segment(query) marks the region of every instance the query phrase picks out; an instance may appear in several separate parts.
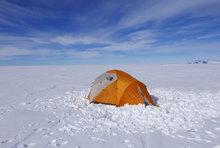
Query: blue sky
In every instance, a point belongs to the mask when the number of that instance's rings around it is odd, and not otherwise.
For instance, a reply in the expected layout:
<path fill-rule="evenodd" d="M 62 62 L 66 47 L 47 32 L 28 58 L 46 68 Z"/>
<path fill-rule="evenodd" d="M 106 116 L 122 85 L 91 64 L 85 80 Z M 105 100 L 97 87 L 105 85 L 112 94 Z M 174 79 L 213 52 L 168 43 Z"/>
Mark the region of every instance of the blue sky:
<path fill-rule="evenodd" d="M 149 64 L 172 63 L 185 63 L 192 60 L 199 59 L 220 59 L 220 0 L 186 0 L 182 1 L 178 0 L 100 0 L 67 0 L 63 1 L 57 0 L 0 0 L 0 65 L 61 65 L 84 64 Z"/>

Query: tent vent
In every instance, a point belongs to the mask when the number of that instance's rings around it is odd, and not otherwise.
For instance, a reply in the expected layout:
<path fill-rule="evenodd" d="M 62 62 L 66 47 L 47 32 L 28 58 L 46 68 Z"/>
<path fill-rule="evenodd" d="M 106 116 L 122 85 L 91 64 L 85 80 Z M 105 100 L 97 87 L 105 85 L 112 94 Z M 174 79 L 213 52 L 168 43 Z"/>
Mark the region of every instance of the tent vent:
<path fill-rule="evenodd" d="M 107 80 L 112 81 L 113 79 L 113 77 L 106 77 Z"/>

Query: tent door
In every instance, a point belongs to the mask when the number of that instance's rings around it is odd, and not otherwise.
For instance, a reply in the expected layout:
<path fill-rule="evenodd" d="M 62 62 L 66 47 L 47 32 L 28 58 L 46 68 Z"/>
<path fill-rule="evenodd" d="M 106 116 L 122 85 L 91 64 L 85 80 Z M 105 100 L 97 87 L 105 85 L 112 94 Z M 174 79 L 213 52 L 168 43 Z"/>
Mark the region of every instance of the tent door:
<path fill-rule="evenodd" d="M 145 104 L 146 105 L 150 105 L 151 104 L 146 97 L 139 86 L 138 84 L 137 86 L 139 91 L 141 95 L 143 100 L 144 100 Z"/>

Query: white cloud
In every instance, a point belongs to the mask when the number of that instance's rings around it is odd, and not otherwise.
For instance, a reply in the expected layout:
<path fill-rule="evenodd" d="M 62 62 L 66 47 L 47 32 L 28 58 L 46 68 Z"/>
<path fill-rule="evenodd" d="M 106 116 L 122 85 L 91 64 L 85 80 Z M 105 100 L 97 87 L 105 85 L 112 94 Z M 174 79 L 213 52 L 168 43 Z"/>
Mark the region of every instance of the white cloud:
<path fill-rule="evenodd" d="M 126 41 L 120 42 L 115 41 L 107 42 L 110 44 L 104 47 L 98 48 L 92 48 L 89 50 L 108 51 L 125 51 L 134 50 L 132 51 L 144 50 L 148 48 L 152 44 L 158 41 L 156 39 L 156 35 L 153 31 L 147 30 L 141 30 L 125 35 L 124 40 Z"/>
<path fill-rule="evenodd" d="M 172 42 L 167 44 L 157 45 L 149 43 L 144 43 L 144 40 L 140 40 L 142 41 L 129 41 L 118 43 L 112 43 L 111 45 L 101 48 L 92 48 L 89 50 L 96 51 L 108 52 L 117 51 L 128 52 L 132 51 L 132 53 L 141 53 L 145 54 L 150 53 L 159 53 L 157 54 L 166 53 L 174 53 L 183 52 L 196 53 L 203 52 L 203 53 L 208 51 L 211 52 L 216 51 L 220 51 L 220 42 L 216 41 L 209 42 L 191 41 L 180 41 Z"/>
<path fill-rule="evenodd" d="M 18 47 L 9 45 L 0 45 L 0 60 L 4 60 L 15 59 L 19 58 L 19 56 L 27 56 L 31 55 L 40 56 L 71 56 L 75 57 L 90 58 L 99 57 L 100 55 L 101 54 L 96 51 L 79 51 L 76 49 L 61 49 L 57 50 L 51 49 L 34 49 L 22 47 Z"/>
<path fill-rule="evenodd" d="M 141 31 L 134 32 L 127 35 L 128 38 L 132 41 L 148 40 L 151 40 L 156 37 L 156 34 L 149 30 L 139 30 Z"/>
<path fill-rule="evenodd" d="M 32 48 L 32 50 L 24 48 L 25 47 L 19 47 L 8 45 L 1 45 L 0 48 L 0 57 L 3 58 L 18 56 L 33 55 L 50 55 L 52 51 L 50 50 L 41 49 L 39 50 L 33 50 Z"/>
<path fill-rule="evenodd" d="M 25 7 L 6 0 L 0 0 L 0 22 L 5 25 L 9 26 L 18 27 L 25 27 L 25 29 L 29 29 L 32 27 L 27 24 L 26 23 L 25 19 L 28 18 L 42 18 L 55 18 L 59 17 L 58 13 L 55 12 L 57 11 L 51 11 L 47 9 L 42 9 L 38 7 Z"/>
<path fill-rule="evenodd" d="M 98 37 L 89 35 L 79 35 L 73 36 L 75 35 L 71 35 L 65 34 L 67 35 L 58 36 L 50 34 L 39 34 L 31 36 L 11 36 L 3 34 L 0 34 L 0 41 L 5 42 L 14 42 L 12 43 L 19 42 L 29 42 L 31 41 L 38 44 L 47 44 L 56 43 L 60 44 L 64 46 L 67 46 L 77 44 L 91 44 L 96 43 L 94 44 L 99 44 L 108 43 L 100 38 L 99 40 Z"/>
<path fill-rule="evenodd" d="M 11 26 L 19 26 L 17 24 L 11 21 L 10 21 L 4 17 L 2 16 L 0 16 L 0 22 L 1 24 L 5 24 Z"/>
<path fill-rule="evenodd" d="M 100 29 L 86 33 L 76 34 L 70 32 L 59 35 L 54 32 L 36 33 L 38 30 L 33 33 L 28 29 L 29 37 L 25 36 L 18 36 L 0 35 L 0 42 L 11 42 L 11 45 L 0 45 L 0 59 L 4 59 L 15 58 L 24 55 L 36 55 L 45 56 L 52 55 L 56 56 L 61 55 L 65 55 L 77 57 L 90 58 L 101 56 L 104 52 L 109 53 L 114 53 L 111 51 L 124 51 L 122 52 L 133 51 L 137 52 L 141 51 L 155 53 L 159 53 L 185 51 L 192 51 L 196 50 L 198 51 L 219 50 L 219 42 L 198 42 L 190 41 L 171 43 L 167 45 L 162 41 L 160 41 L 159 34 L 157 34 L 152 30 L 141 30 L 128 34 L 123 34 L 123 29 L 131 28 L 131 30 L 136 29 L 141 25 L 152 20 L 163 20 L 182 13 L 187 13 L 194 12 L 206 5 L 216 2 L 216 0 L 192 0 L 181 1 L 167 0 L 161 1 L 157 0 L 151 1 L 143 1 L 141 0 L 136 3 L 131 2 L 130 5 L 124 6 L 121 14 L 125 14 L 116 26 L 112 25 L 108 25 Z M 0 7 L 0 12 L 10 12 L 10 15 L 16 13 L 20 16 L 21 20 L 25 17 L 34 16 L 41 16 L 42 12 L 37 13 L 35 9 L 34 11 L 5 1 Z M 192 30 L 197 27 L 194 23 L 184 27 L 180 25 L 175 28 L 171 28 L 175 34 L 192 33 Z M 82 49 L 66 49 L 66 46 L 74 45 L 79 44 L 85 45 L 92 44 L 106 44 L 106 47 L 99 47 L 81 50 Z M 119 11 L 117 10 L 121 5 L 113 4 L 110 6 L 106 4 L 107 9 L 101 17 L 105 19 L 110 14 L 112 10 Z M 6 19 L 4 19 L 5 15 L 0 14 L 0 22 L 10 25 L 14 25 L 14 22 Z M 208 34 L 197 38 L 198 39 L 204 39 L 219 36 L 219 34 Z M 52 49 L 52 46 L 56 46 L 55 43 L 62 45 L 63 49 Z M 158 42 L 165 45 L 157 46 L 155 45 Z M 44 48 L 46 49 L 35 49 L 40 47 Z M 94 22 L 99 21 L 94 18 Z M 155 30 L 156 30 L 158 26 L 154 26 Z M 25 44 L 30 46 L 20 46 Z M 195 29 L 194 32 L 200 29 Z M 92 19 L 89 16 L 88 19 Z M 120 37 L 117 35 L 120 34 Z"/>
<path fill-rule="evenodd" d="M 166 0 L 162 1 L 157 0 L 155 1 L 142 1 L 142 3 L 137 3 L 137 5 L 134 4 L 134 5 L 121 20 L 117 26 L 117 30 L 119 30 L 125 28 L 134 27 L 134 28 L 139 26 L 148 21 L 153 20 L 161 20 L 169 18 L 173 16 L 175 16 L 182 13 L 186 13 L 195 12 L 196 9 L 200 9 L 210 4 L 214 4 L 219 1 L 215 0 L 209 0 L 211 1 L 203 0 L 187 0 L 183 1 L 171 0 Z M 202 12 L 199 12 L 200 15 L 202 15 Z"/>
<path fill-rule="evenodd" d="M 220 33 L 213 33 L 204 35 L 198 37 L 197 39 L 206 39 L 215 37 L 219 37 L 220 35 Z"/>
<path fill-rule="evenodd" d="M 20 46 L 21 44 L 25 45 L 23 44 L 27 45 L 32 44 L 30 45 L 39 44 L 37 45 L 42 44 L 48 44 L 50 43 L 49 39 L 51 38 L 50 36 L 52 35 L 48 36 L 42 36 L 44 35 L 33 36 L 35 35 L 29 36 L 22 36 L 14 35 L 0 34 L 0 42 L 3 43 L 7 43 L 5 42 L 9 43 L 10 41 L 11 45 L 18 44 Z"/>
<path fill-rule="evenodd" d="M 76 51 L 66 50 L 68 51 L 63 51 L 62 54 L 70 56 L 74 56 L 78 57 L 89 58 L 100 57 L 101 55 L 99 52 L 95 51 Z"/>
<path fill-rule="evenodd" d="M 18 17 L 18 16 L 22 18 L 26 17 L 27 18 L 42 18 L 51 17 L 55 17 L 55 14 L 48 10 L 44 9 L 40 9 L 36 7 L 30 7 L 32 8 L 22 6 L 22 5 L 15 4 L 15 3 L 4 0 L 1 0 L 0 3 L 0 13 L 3 14 L 3 15 L 8 17 L 9 16 L 14 16 Z"/>
<path fill-rule="evenodd" d="M 90 48 L 90 50 L 101 51 L 109 52 L 114 51 L 125 51 L 134 50 L 134 51 L 138 50 L 142 50 L 147 48 L 148 46 L 149 45 L 140 42 L 128 41 L 124 42 L 116 43 L 113 43 L 107 46 L 98 48 Z"/>
<path fill-rule="evenodd" d="M 166 45 L 156 46 L 152 46 L 150 50 L 148 50 L 154 53 L 169 53 L 186 52 L 190 52 L 194 53 L 205 52 L 210 51 L 208 52 L 219 51 L 220 49 L 220 42 L 216 41 L 209 42 L 191 41 L 186 41 L 180 42 L 181 41 L 174 43 Z"/>
<path fill-rule="evenodd" d="M 50 40 L 50 41 L 54 43 L 58 43 L 64 46 L 72 45 L 77 44 L 104 44 L 108 42 L 106 41 L 105 41 L 101 38 L 96 36 L 86 35 L 65 35 L 61 36 L 58 36 Z"/>
<path fill-rule="evenodd" d="M 61 44 L 62 45 L 66 46 L 76 44 L 90 44 L 95 42 L 97 41 L 93 38 L 79 36 L 77 37 L 75 36 L 65 35 L 63 36 L 58 36 L 51 40 L 52 42 Z"/>

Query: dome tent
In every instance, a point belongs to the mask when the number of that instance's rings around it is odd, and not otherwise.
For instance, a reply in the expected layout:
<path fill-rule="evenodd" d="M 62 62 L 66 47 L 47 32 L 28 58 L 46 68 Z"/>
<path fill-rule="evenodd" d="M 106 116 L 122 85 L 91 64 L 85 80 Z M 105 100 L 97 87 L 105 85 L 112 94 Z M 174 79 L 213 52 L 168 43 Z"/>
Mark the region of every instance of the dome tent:
<path fill-rule="evenodd" d="M 141 82 L 134 78 L 128 74 L 122 71 L 116 70 L 110 70 L 97 77 L 93 83 L 91 88 L 90 91 L 88 98 L 90 102 L 100 103 L 116 105 L 117 106 L 123 106 L 126 104 L 134 105 L 141 104 L 153 105 L 157 106 L 152 99 L 147 90 L 145 85 Z"/>

